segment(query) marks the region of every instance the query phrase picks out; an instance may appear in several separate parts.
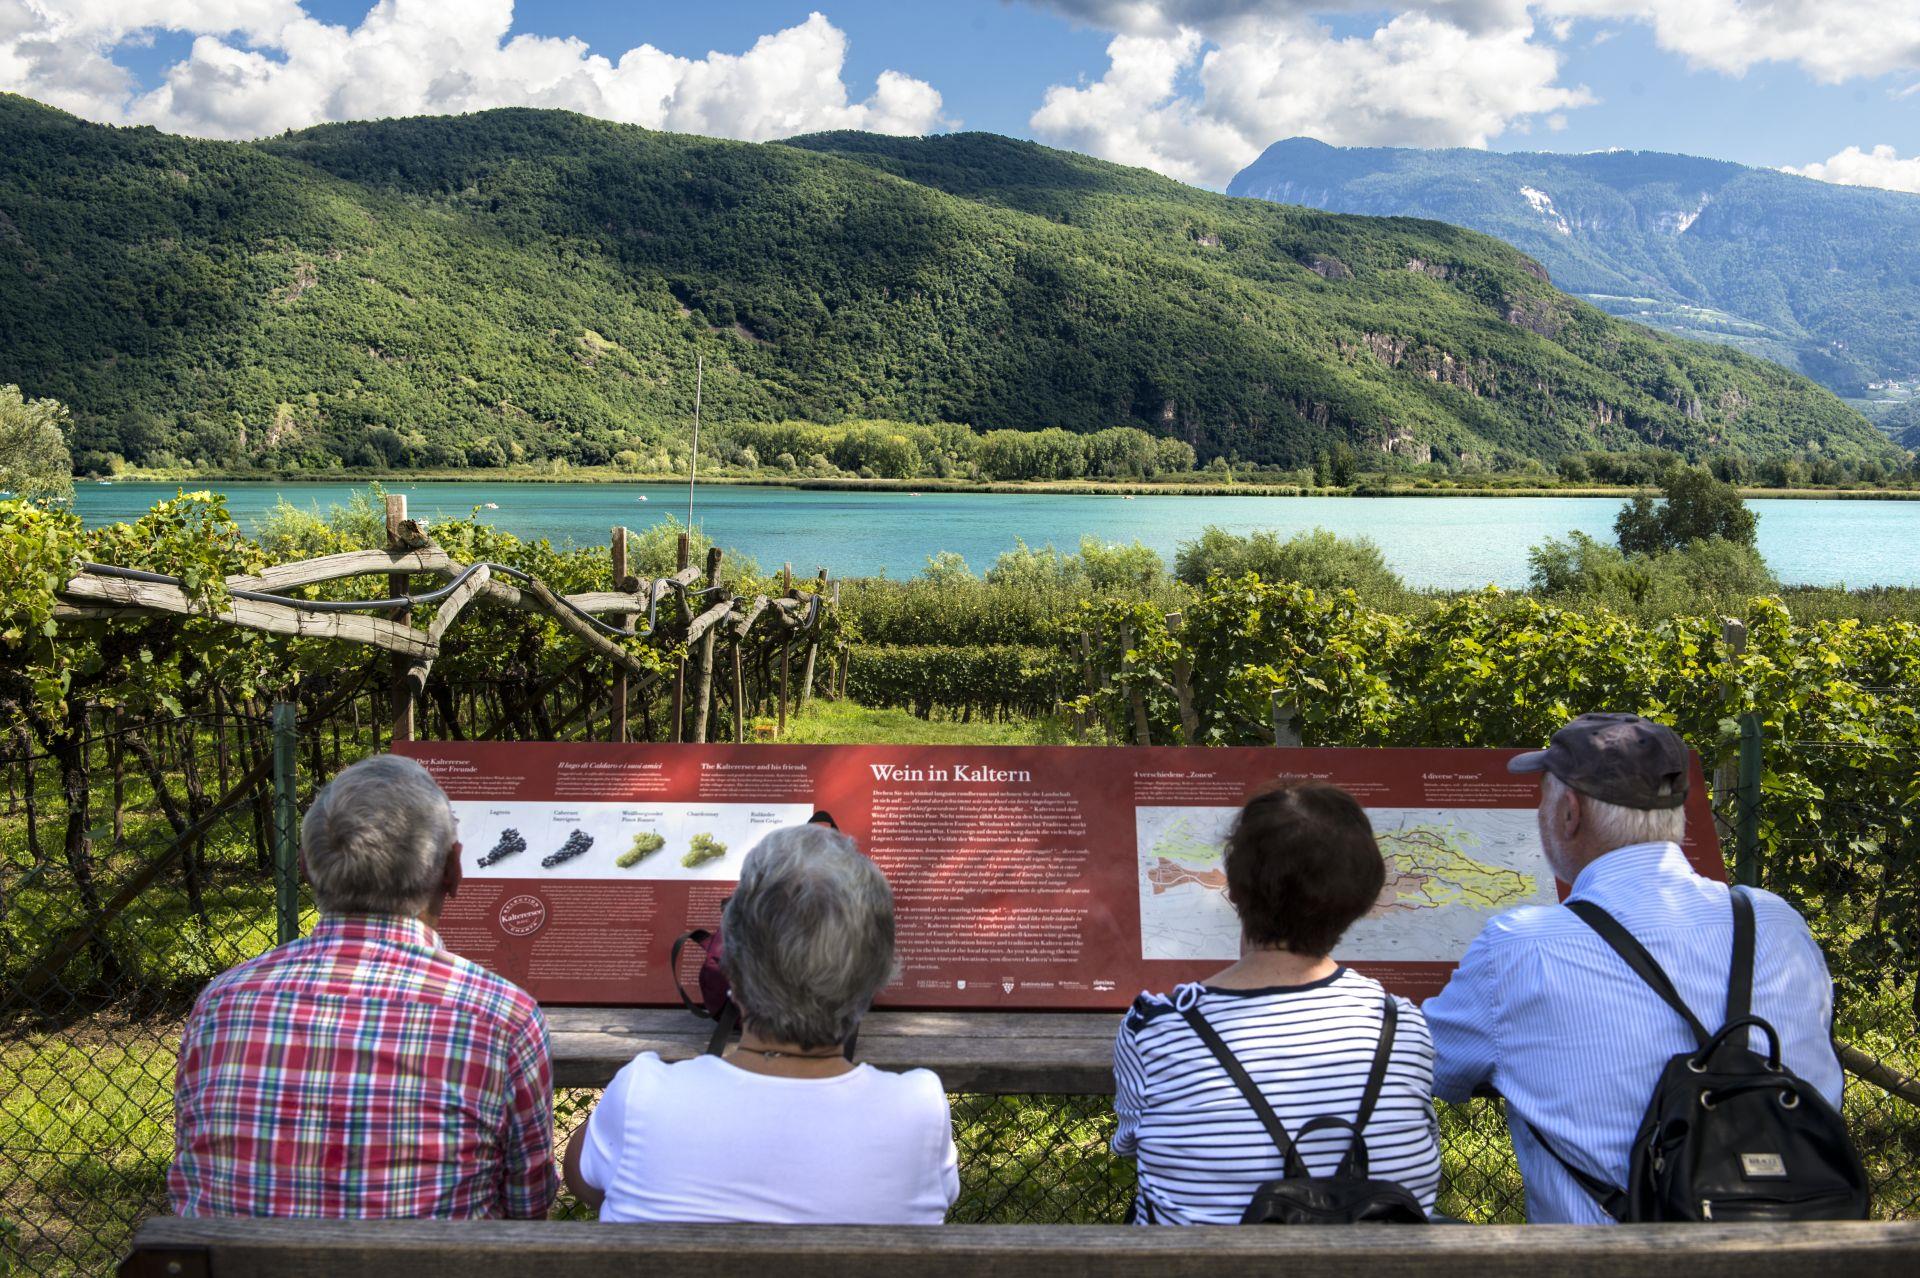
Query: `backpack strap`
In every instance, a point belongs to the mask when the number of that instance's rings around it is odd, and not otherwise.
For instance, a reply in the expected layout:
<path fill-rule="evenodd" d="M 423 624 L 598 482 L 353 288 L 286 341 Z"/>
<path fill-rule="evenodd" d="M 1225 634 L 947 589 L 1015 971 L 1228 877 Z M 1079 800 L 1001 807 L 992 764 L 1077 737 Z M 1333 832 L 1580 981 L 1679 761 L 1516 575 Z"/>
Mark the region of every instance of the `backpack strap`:
<path fill-rule="evenodd" d="M 1303 1128 L 1296 1139 L 1303 1142 L 1311 1132 L 1327 1127 L 1342 1126 L 1350 1129 L 1351 1137 L 1347 1151 L 1336 1168 L 1335 1175 L 1368 1179 L 1370 1159 L 1364 1133 L 1382 1091 L 1396 1036 L 1398 1014 L 1396 1002 L 1390 994 L 1383 994 L 1381 1031 L 1355 1118 L 1352 1122 L 1332 1117 L 1315 1118 Z"/>
<path fill-rule="evenodd" d="M 1181 1009 L 1184 1017 L 1218 1060 L 1253 1109 L 1282 1155 L 1284 1176 L 1288 1179 L 1305 1179 L 1308 1173 L 1293 1142 L 1265 1097 L 1218 1033 L 1194 1006 Z"/>
<path fill-rule="evenodd" d="M 706 929 L 695 929 L 675 939 L 671 944 L 669 970 L 678 994 L 686 1010 L 703 1019 L 714 1019 L 714 1014 L 707 1011 L 705 1007 L 691 998 L 680 981 L 678 974 L 681 954 L 689 942 L 701 946 L 703 950 L 713 934 Z"/>
<path fill-rule="evenodd" d="M 712 1018 L 715 1024 L 704 1054 L 714 1056 L 722 1056 L 733 1033 L 740 1024 L 740 1017 L 738 1005 L 729 999 L 720 1012 Z M 703 1009 L 699 1009 L 702 1015 L 706 1014 Z"/>
<path fill-rule="evenodd" d="M 1705 1047 L 1712 1037 L 1678 993 L 1666 973 L 1640 943 L 1608 912 L 1593 902 L 1582 900 L 1568 900 L 1565 906 L 1597 933 L 1642 981 L 1685 1021 L 1695 1038 L 1698 1046 Z"/>
<path fill-rule="evenodd" d="M 1742 1022 L 1750 1023 L 1756 926 L 1753 903 L 1742 887 L 1735 886 L 1730 889 L 1733 918 L 1733 939 L 1725 1024 L 1720 1035 L 1709 1035 L 1680 997 L 1665 973 L 1639 942 L 1603 908 L 1589 901 L 1567 901 L 1566 906 L 1599 934 L 1628 966 L 1687 1022 L 1703 1050 Z M 1618 1221 L 1626 1221 L 1630 1205 L 1626 1193 L 1618 1187 L 1587 1172 L 1568 1161 L 1530 1121 L 1527 1127 L 1537 1144 L 1559 1164 L 1604 1211 Z"/>
<path fill-rule="evenodd" d="M 1364 1128 L 1370 1119 L 1382 1091 L 1396 1036 L 1398 1015 L 1396 1002 L 1391 994 L 1384 994 L 1382 1005 L 1382 1027 L 1355 1121 L 1356 1135 Z"/>
<path fill-rule="evenodd" d="M 1627 1193 L 1622 1189 L 1575 1166 L 1561 1154 L 1531 1122 L 1525 1122 L 1526 1126 L 1536 1143 L 1564 1169 L 1600 1208 L 1617 1222 L 1624 1223 L 1629 1219 L 1630 1202 Z"/>
<path fill-rule="evenodd" d="M 1736 885 L 1730 889 L 1733 917 L 1733 942 L 1725 1024 L 1731 1025 L 1751 1017 L 1751 1009 L 1756 937 L 1755 909 L 1751 898 L 1743 888 Z"/>

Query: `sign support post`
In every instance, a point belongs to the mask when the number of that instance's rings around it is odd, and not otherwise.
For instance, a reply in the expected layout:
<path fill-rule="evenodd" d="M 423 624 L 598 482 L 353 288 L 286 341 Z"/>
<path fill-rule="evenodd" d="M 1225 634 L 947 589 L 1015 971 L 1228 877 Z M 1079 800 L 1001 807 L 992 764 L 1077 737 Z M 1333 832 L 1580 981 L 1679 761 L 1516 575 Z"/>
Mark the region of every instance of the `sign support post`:
<path fill-rule="evenodd" d="M 1759 827 L 1763 765 L 1763 734 L 1759 718 L 1749 713 L 1740 719 L 1739 776 L 1737 791 L 1735 880 L 1743 886 L 1760 886 L 1760 846 Z"/>
<path fill-rule="evenodd" d="M 617 743 L 625 743 L 629 736 L 629 677 L 623 666 L 614 677 L 609 731 L 611 740 Z M 623 526 L 611 528 L 610 541 L 611 567 L 614 590 L 628 591 L 628 530 Z M 630 633 L 635 629 L 635 618 L 630 612 L 620 618 L 619 626 L 624 631 Z"/>
<path fill-rule="evenodd" d="M 272 716 L 273 868 L 275 886 L 277 943 L 284 944 L 298 938 L 299 932 L 297 804 L 296 800 L 297 710 L 293 702 L 283 701 L 275 704 Z"/>

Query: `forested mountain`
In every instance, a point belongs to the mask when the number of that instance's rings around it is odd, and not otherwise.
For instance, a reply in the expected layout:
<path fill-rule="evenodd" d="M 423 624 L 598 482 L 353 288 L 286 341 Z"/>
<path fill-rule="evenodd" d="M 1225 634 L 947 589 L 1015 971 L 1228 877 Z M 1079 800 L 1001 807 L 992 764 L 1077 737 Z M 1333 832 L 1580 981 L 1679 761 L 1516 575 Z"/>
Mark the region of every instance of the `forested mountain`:
<path fill-rule="evenodd" d="M 17 97 L 0 96 L 0 379 L 73 407 L 77 452 L 291 467 L 361 464 L 482 466 L 552 457 L 590 463 L 685 428 L 696 350 L 705 353 L 707 414 L 721 420 L 884 418 L 1084 431 L 1132 423 L 1216 454 L 1297 465 L 1334 443 L 1480 462 L 1654 442 L 1692 453 L 1871 455 L 1892 447 L 1819 386 L 1773 365 L 1619 322 L 1554 290 L 1534 263 L 1495 239 L 1439 224 L 1330 215 L 1200 192 L 1141 172 L 983 134 L 909 140 L 840 134 L 756 145 L 661 133 L 558 112 L 501 109 L 469 116 L 324 126 L 259 143 L 217 143 L 89 124 Z"/>
<path fill-rule="evenodd" d="M 1681 335 L 1725 342 L 1792 366 L 1846 394 L 1860 394 L 1871 381 L 1920 379 L 1920 195 L 1844 186 L 1727 162 L 1652 152 L 1569 154 L 1336 147 L 1296 137 L 1275 144 L 1229 183 L 1228 193 L 1348 213 L 1434 218 L 1496 235 L 1541 261 L 1559 287 L 1610 311 Z"/>

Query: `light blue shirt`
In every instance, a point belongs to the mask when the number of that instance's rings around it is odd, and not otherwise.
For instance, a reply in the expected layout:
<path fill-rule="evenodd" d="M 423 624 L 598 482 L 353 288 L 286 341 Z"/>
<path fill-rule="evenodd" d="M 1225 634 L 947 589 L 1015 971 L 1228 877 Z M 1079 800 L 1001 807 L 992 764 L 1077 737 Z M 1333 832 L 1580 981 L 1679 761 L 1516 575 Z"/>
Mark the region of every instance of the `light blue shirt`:
<path fill-rule="evenodd" d="M 1527 1194 L 1528 1217 L 1534 1223 L 1612 1223 L 1589 1195 L 1527 1132 L 1531 1122 L 1575 1167 L 1625 1188 L 1629 1151 L 1664 1063 L 1696 1045 L 1688 1027 L 1584 922 L 1564 907 L 1531 906 L 1495 917 L 1481 930 L 1445 989 L 1423 1005 L 1436 1052 L 1435 1093 L 1443 1100 L 1462 1101 L 1486 1083 L 1506 1097 L 1509 1122 Z M 1728 885 L 1695 874 L 1677 844 L 1659 843 L 1622 847 L 1587 864 L 1569 895 L 1595 903 L 1612 915 L 1654 956 L 1694 1014 L 1711 1032 L 1723 1025 L 1731 962 L 1732 920 Z M 1824 958 L 1798 913 L 1774 894 L 1751 889 L 1757 923 L 1752 1010 L 1779 1033 L 1784 1063 L 1838 1107 L 1844 1077 L 1831 1044 L 1832 986 Z M 1753 1046 L 1764 1051 L 1764 1035 L 1753 1031 Z"/>

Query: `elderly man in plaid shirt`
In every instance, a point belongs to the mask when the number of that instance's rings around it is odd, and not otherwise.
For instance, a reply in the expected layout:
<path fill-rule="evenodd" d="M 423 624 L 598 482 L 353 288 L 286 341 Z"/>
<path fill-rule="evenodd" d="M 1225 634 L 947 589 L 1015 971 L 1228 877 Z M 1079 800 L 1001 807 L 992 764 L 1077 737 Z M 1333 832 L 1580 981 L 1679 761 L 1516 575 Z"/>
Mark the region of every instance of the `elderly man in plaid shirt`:
<path fill-rule="evenodd" d="M 343 770 L 315 800 L 303 824 L 303 860 L 322 917 L 313 934 L 230 970 L 205 989 L 185 1026 L 175 1089 L 176 1151 L 169 1179 L 171 1202 L 180 1215 L 541 1218 L 555 1197 L 551 1064 L 545 1023 L 536 1002 L 518 987 L 443 949 L 434 929 L 441 905 L 460 885 L 460 851 L 448 800 L 423 767 L 411 760 L 379 755 Z"/>

